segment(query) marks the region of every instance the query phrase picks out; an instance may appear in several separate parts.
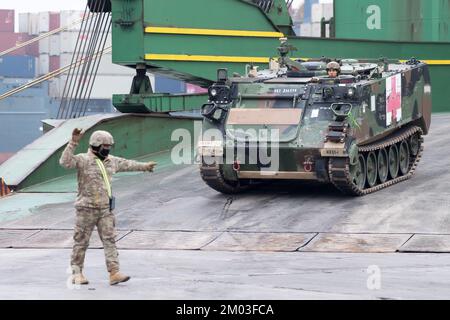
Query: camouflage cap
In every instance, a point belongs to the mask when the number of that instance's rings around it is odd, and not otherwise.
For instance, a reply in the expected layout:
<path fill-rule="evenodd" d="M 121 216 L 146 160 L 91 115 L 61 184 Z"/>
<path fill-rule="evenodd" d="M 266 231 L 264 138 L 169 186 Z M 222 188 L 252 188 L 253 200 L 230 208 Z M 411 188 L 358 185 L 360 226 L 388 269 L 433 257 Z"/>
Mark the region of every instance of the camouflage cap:
<path fill-rule="evenodd" d="M 340 65 L 339 63 L 335 61 L 331 61 L 331 62 L 327 64 L 327 70 L 332 70 L 330 69 L 336 70 L 340 70 L 341 68 L 340 69 Z"/>
<path fill-rule="evenodd" d="M 90 138 L 89 143 L 91 146 L 97 147 L 103 144 L 106 145 L 113 145 L 114 141 L 113 137 L 109 132 L 99 130 L 101 131 L 96 131 L 92 134 Z"/>

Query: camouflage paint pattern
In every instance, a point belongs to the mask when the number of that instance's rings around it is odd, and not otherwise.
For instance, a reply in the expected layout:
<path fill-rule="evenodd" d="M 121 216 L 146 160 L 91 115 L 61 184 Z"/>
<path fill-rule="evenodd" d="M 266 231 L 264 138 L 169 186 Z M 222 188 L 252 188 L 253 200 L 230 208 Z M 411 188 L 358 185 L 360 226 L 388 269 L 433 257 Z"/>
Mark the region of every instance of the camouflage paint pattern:
<path fill-rule="evenodd" d="M 258 130 L 280 129 L 279 149 L 280 153 L 280 171 L 304 171 L 305 163 L 313 160 L 313 170 L 317 172 L 320 180 L 326 180 L 326 158 L 322 157 L 320 150 L 324 148 L 326 136 L 334 116 L 331 107 L 333 103 L 351 103 L 350 137 L 359 145 L 371 143 L 382 139 L 401 127 L 414 124 L 422 128 L 424 134 L 428 134 L 431 118 L 431 84 L 427 65 L 421 62 L 413 64 L 390 63 L 386 72 L 380 73 L 378 77 L 366 78 L 359 78 L 354 75 L 342 75 L 336 80 L 325 77 L 312 81 L 311 76 L 307 79 L 284 77 L 276 79 L 257 81 L 253 78 L 233 78 L 229 79 L 230 97 L 228 108 L 255 109 L 299 108 L 303 110 L 301 121 L 296 125 L 285 126 L 273 125 L 269 116 L 265 124 L 259 125 L 239 123 L 228 124 L 227 119 L 230 112 L 220 121 L 204 120 L 203 129 L 217 128 L 223 132 L 225 144 L 230 140 L 238 144 L 242 142 L 247 154 L 253 149 L 258 148 Z M 394 118 L 387 119 L 389 105 L 388 96 L 389 90 L 397 95 L 392 105 L 401 106 L 398 121 Z M 237 173 L 229 168 L 231 164 L 222 165 L 223 176 L 229 181 L 238 181 Z M 241 162 L 241 170 L 250 171 L 259 171 L 262 166 L 245 162 Z M 331 88 L 335 94 L 331 97 L 325 98 L 324 88 Z M 248 132 L 250 128 L 254 130 L 255 136 L 239 134 L 235 132 Z M 355 95 L 349 98 L 347 93 L 350 88 L 355 89 Z M 231 152 L 225 148 L 223 153 Z M 398 79 L 393 82 L 392 77 Z"/>
<path fill-rule="evenodd" d="M 108 272 L 112 272 L 119 271 L 120 269 L 118 257 L 118 253 L 115 242 L 115 215 L 108 209 L 78 208 L 76 211 L 76 221 L 73 238 L 74 242 L 71 259 L 71 265 L 74 273 L 78 273 L 83 270 L 86 251 L 89 245 L 90 238 L 95 227 L 97 227 L 98 233 L 103 244 L 105 256 L 106 264 Z"/>

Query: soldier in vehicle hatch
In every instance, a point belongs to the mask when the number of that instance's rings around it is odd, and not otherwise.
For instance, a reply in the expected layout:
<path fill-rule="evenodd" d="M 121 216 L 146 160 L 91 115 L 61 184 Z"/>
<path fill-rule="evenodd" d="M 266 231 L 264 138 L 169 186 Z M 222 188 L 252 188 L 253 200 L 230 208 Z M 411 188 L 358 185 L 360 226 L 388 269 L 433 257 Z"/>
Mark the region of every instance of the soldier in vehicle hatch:
<path fill-rule="evenodd" d="M 329 78 L 336 78 L 340 75 L 341 69 L 339 62 L 333 61 L 329 63 L 328 63 L 326 68 L 327 72 Z"/>
<path fill-rule="evenodd" d="M 148 171 L 152 172 L 157 163 L 153 162 L 143 163 L 108 155 L 115 142 L 111 134 L 105 131 L 95 131 L 91 136 L 89 141 L 90 147 L 87 153 L 74 155 L 74 151 L 78 145 L 83 134 L 80 129 L 73 129 L 72 138 L 65 149 L 60 159 L 60 164 L 64 167 L 70 169 L 78 169 L 78 195 L 75 203 L 76 211 L 76 223 L 74 233 L 74 244 L 71 259 L 72 275 L 72 284 L 88 284 L 88 281 L 82 273 L 85 259 L 85 255 L 93 229 L 96 226 L 104 247 L 107 269 L 110 275 L 110 284 L 113 285 L 130 280 L 129 276 L 122 274 L 119 270 L 118 254 L 115 242 L 115 217 L 113 212 L 114 206 L 114 199 L 111 188 L 112 175 L 118 172 L 131 171 Z"/>

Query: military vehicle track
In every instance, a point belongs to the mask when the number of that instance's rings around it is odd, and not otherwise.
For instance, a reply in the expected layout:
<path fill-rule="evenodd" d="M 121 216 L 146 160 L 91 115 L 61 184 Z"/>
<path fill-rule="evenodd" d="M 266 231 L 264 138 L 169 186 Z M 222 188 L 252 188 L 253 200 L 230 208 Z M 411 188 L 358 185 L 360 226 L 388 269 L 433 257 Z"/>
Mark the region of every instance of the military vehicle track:
<path fill-rule="evenodd" d="M 225 180 L 221 171 L 220 165 L 216 163 L 210 164 L 203 163 L 200 168 L 201 177 L 206 184 L 213 189 L 222 193 L 227 194 L 236 194 L 245 189 L 245 186 L 241 186 L 239 182 L 233 182 Z"/>
<path fill-rule="evenodd" d="M 423 132 L 420 127 L 414 126 L 402 130 L 382 141 L 367 145 L 358 147 L 358 157 L 362 156 L 364 160 L 364 187 L 358 186 L 355 182 L 356 177 L 352 175 L 351 168 L 350 158 L 330 158 L 328 167 L 330 182 L 338 189 L 346 194 L 356 196 L 363 196 L 380 190 L 411 178 L 414 174 L 423 152 L 423 140 L 422 136 Z M 215 190 L 225 194 L 236 194 L 246 189 L 247 185 L 242 185 L 238 182 L 228 181 L 224 178 L 219 164 L 209 164 L 203 163 L 200 167 L 201 176 L 205 183 Z M 385 180 L 382 183 L 378 173 L 379 168 L 377 160 L 376 177 L 376 183 L 371 186 L 367 181 L 367 160 L 369 155 L 376 155 L 376 159 L 379 159 L 379 153 L 384 150 L 387 162 L 387 172 Z M 400 146 L 403 142 L 407 142 L 409 158 L 407 160 L 407 168 L 402 173 L 399 168 L 401 164 L 396 164 L 397 170 L 393 177 L 389 170 L 389 158 L 387 149 L 395 145 L 397 152 L 397 159 L 399 155 Z M 415 138 L 415 143 L 411 143 L 411 138 Z M 400 158 L 396 161 L 400 163 Z"/>
<path fill-rule="evenodd" d="M 365 188 L 369 184 L 365 180 L 363 189 L 354 183 L 356 177 L 352 176 L 350 158 L 330 158 L 329 163 L 329 172 L 330 180 L 338 189 L 347 194 L 357 196 L 361 196 L 369 194 L 403 181 L 410 179 L 414 174 L 417 166 L 422 156 L 423 148 L 422 144 L 424 139 L 420 136 L 424 133 L 420 127 L 414 126 L 400 131 L 392 135 L 385 140 L 368 145 L 358 147 L 358 158 L 362 156 L 365 164 L 364 169 L 367 173 L 367 161 L 368 155 L 374 153 L 377 155 L 384 150 L 384 155 L 389 153 L 385 150 L 392 146 L 396 146 L 398 151 L 400 146 L 403 142 L 407 142 L 409 155 L 407 172 L 394 177 L 389 173 L 390 179 L 381 183 L 378 173 L 376 179 L 378 184 Z M 410 142 L 414 139 L 414 143 Z M 399 163 L 401 159 L 397 159 Z M 398 158 L 399 153 L 396 154 Z"/>

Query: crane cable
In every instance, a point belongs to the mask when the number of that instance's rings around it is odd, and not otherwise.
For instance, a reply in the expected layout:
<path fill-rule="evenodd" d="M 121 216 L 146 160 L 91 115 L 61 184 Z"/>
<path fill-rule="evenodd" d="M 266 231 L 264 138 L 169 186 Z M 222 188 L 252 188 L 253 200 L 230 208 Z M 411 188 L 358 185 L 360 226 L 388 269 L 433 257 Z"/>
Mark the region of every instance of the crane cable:
<path fill-rule="evenodd" d="M 72 65 L 74 61 L 84 60 L 86 62 L 70 69 L 66 79 L 61 101 L 57 116 L 58 119 L 64 119 L 80 117 L 85 115 L 101 60 L 101 55 L 97 55 L 96 52 L 103 52 L 105 49 L 106 42 L 111 26 L 111 12 L 103 12 L 108 1 L 102 0 L 97 0 L 91 11 L 87 4 L 84 15 L 93 19 L 88 19 L 82 23 L 72 59 Z M 87 38 L 87 42 L 79 40 Z"/>
<path fill-rule="evenodd" d="M 73 63 L 69 65 L 58 69 L 40 77 L 35 79 L 32 81 L 0 95 L 0 100 L 2 100 L 29 88 L 58 76 L 87 62 L 86 58 Z M 104 55 L 111 52 L 112 47 L 107 47 L 102 51 L 95 53 L 95 57 Z"/>

